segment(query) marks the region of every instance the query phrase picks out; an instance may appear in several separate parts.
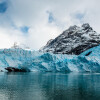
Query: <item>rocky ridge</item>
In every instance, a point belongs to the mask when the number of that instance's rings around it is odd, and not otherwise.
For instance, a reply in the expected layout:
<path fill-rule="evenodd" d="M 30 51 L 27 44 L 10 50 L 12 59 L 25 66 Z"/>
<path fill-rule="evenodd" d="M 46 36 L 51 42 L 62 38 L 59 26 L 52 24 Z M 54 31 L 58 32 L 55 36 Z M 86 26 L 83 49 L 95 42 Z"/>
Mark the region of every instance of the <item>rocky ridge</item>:
<path fill-rule="evenodd" d="M 81 27 L 79 27 L 75 25 L 70 27 L 57 37 L 54 39 L 49 40 L 49 42 L 41 49 L 40 50 L 40 51 L 47 52 L 51 52 L 55 54 L 65 54 L 78 55 L 87 50 L 91 48 L 99 45 L 100 43 L 100 33 L 99 35 L 96 31 L 95 32 L 92 28 L 88 23 L 83 24 Z"/>

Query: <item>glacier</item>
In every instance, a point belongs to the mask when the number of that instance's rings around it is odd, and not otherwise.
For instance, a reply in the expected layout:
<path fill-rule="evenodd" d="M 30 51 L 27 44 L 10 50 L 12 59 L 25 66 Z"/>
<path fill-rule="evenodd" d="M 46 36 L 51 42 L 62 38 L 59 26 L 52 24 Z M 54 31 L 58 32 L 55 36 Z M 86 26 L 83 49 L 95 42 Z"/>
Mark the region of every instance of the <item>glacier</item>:
<path fill-rule="evenodd" d="M 96 47 L 94 47 L 84 52 L 79 55 L 75 55 L 59 54 L 55 54 L 47 52 L 43 53 L 45 52 L 34 51 L 30 50 L 26 50 L 19 48 L 13 49 L 15 48 L 4 49 L 0 49 L 0 71 L 7 71 L 6 69 L 7 67 L 11 67 L 21 69 L 28 69 L 30 71 L 36 71 L 53 72 L 100 72 L 100 45 Z"/>

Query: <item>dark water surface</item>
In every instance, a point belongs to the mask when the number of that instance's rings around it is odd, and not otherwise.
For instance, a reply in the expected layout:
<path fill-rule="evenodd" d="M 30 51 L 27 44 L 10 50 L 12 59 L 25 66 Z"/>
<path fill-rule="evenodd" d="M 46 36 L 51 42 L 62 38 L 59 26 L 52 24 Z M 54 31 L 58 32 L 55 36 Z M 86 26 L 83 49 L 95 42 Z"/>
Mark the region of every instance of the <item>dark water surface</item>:
<path fill-rule="evenodd" d="M 2 73 L 1 71 L 0 76 L 0 100 L 100 100 L 100 74 L 81 73 Z"/>

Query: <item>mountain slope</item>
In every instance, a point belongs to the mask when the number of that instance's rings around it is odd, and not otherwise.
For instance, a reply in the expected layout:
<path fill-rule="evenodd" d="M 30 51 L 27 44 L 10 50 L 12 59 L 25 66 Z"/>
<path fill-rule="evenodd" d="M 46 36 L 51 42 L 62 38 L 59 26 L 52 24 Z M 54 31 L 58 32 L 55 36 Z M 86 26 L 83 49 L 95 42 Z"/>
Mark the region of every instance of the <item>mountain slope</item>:
<path fill-rule="evenodd" d="M 64 32 L 53 40 L 51 40 L 41 49 L 40 50 L 40 51 L 47 52 L 51 52 L 55 54 L 73 54 L 78 55 L 83 52 L 91 48 L 99 45 L 100 43 L 100 34 L 96 33 L 90 26 L 87 22 L 86 24 L 84 24 L 80 27 L 76 26 L 76 25 L 69 27 L 69 29 L 64 31 Z"/>

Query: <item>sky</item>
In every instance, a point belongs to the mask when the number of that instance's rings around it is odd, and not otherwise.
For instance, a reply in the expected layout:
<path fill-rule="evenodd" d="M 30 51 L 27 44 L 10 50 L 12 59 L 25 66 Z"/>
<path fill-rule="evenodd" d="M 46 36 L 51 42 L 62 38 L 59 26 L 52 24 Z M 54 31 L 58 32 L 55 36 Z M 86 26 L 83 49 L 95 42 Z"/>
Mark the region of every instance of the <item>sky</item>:
<path fill-rule="evenodd" d="M 39 49 L 47 43 L 50 39 L 54 39 L 56 37 L 69 27 L 75 25 L 80 26 L 84 23 L 89 23 L 92 28 L 93 26 L 93 29 L 99 33 L 100 33 L 100 27 L 99 29 L 100 23 L 100 0 L 0 0 L 0 48 L 9 48 L 16 42 L 19 44 L 24 44 L 34 50 L 38 50 Z"/>

